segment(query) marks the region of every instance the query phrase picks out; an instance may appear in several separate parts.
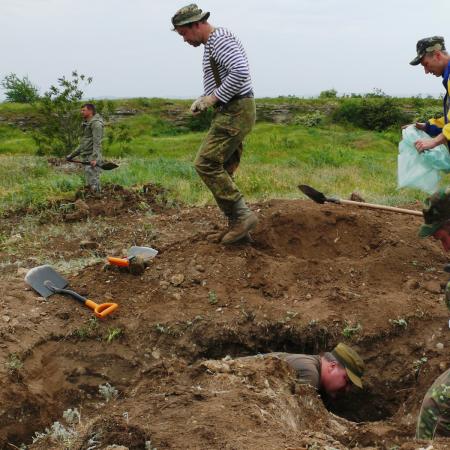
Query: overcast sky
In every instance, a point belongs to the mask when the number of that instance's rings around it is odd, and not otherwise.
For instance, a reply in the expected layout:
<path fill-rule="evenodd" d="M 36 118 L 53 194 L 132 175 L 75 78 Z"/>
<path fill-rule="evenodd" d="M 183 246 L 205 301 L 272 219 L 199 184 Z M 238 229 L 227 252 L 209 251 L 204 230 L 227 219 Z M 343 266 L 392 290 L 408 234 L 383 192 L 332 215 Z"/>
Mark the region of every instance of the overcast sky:
<path fill-rule="evenodd" d="M 282 95 L 317 96 L 321 91 L 333 88 L 340 93 L 366 93 L 378 88 L 390 95 L 406 95 L 429 94 L 436 96 L 443 92 L 441 80 L 431 75 L 425 75 L 421 66 L 411 67 L 408 62 L 415 56 L 415 46 L 418 39 L 433 35 L 442 35 L 447 39 L 450 49 L 450 35 L 446 35 L 450 13 L 450 0 L 277 0 L 202 0 L 197 3 L 203 9 L 211 12 L 210 22 L 214 25 L 227 27 L 241 39 L 248 54 L 257 97 Z M 169 0 L 0 0 L 0 78 L 12 72 L 22 76 L 27 75 L 43 92 L 62 75 L 70 75 L 73 68 L 94 78 L 92 85 L 86 91 L 87 97 L 146 97 L 193 98 L 202 93 L 201 59 L 203 47 L 193 48 L 183 42 L 181 37 L 171 31 L 171 16 L 189 1 Z"/>

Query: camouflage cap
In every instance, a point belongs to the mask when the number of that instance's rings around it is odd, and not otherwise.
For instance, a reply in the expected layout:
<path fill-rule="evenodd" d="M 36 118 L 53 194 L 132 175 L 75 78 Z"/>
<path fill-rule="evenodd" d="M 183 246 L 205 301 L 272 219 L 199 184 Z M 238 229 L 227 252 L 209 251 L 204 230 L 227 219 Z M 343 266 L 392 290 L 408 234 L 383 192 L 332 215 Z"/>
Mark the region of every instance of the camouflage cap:
<path fill-rule="evenodd" d="M 431 37 L 423 38 L 417 42 L 416 46 L 417 56 L 409 63 L 412 65 L 416 65 L 420 64 L 422 58 L 426 53 L 430 53 L 437 50 L 445 50 L 445 45 L 443 36 L 433 36 Z"/>
<path fill-rule="evenodd" d="M 432 235 L 443 226 L 446 222 L 450 220 L 450 186 L 445 189 L 441 189 L 433 194 L 425 200 L 423 212 L 425 223 L 419 228 L 419 237 L 427 237 Z"/>
<path fill-rule="evenodd" d="M 204 12 L 195 4 L 190 4 L 178 10 L 172 18 L 172 24 L 174 28 L 196 22 L 206 19 L 210 16 L 210 12 Z"/>
<path fill-rule="evenodd" d="M 361 389 L 363 387 L 361 378 L 363 374 L 365 367 L 364 362 L 355 350 L 343 343 L 339 343 L 331 352 L 335 357 L 340 364 L 345 368 L 348 376 L 352 383 Z"/>

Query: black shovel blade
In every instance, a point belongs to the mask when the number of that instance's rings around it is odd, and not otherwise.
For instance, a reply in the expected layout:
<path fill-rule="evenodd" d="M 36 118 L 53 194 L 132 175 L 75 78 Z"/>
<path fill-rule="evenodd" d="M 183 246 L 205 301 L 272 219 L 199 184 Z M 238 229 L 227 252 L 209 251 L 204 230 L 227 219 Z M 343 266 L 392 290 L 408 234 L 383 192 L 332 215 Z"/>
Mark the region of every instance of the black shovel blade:
<path fill-rule="evenodd" d="M 321 204 L 323 204 L 328 200 L 323 193 L 316 190 L 310 186 L 301 184 L 298 187 L 304 194 L 315 202 Z"/>
<path fill-rule="evenodd" d="M 100 164 L 99 163 L 99 167 L 104 170 L 111 170 L 115 169 L 119 167 L 118 165 L 112 162 L 104 162 Z"/>
<path fill-rule="evenodd" d="M 43 297 L 47 298 L 56 292 L 50 288 L 54 287 L 58 289 L 63 289 L 70 283 L 60 275 L 49 265 L 42 265 L 32 269 L 26 274 L 25 278 L 25 282 L 33 288 L 37 292 Z"/>

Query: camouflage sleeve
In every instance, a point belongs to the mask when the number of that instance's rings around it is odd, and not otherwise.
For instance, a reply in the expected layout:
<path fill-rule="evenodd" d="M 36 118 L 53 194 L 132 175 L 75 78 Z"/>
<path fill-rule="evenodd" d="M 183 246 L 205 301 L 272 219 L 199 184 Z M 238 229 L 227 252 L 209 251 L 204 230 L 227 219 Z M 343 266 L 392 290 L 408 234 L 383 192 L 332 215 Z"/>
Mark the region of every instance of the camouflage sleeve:
<path fill-rule="evenodd" d="M 417 425 L 416 434 L 416 439 L 433 439 L 436 434 L 442 436 L 450 436 L 450 384 L 443 382 L 436 385 L 433 385 L 427 393 L 423 401 Z"/>
<path fill-rule="evenodd" d="M 101 156 L 102 150 L 101 146 L 103 135 L 103 125 L 97 121 L 96 121 L 92 123 L 93 148 L 92 151 L 92 157 L 91 155 L 92 160 L 101 160 Z"/>
<path fill-rule="evenodd" d="M 81 151 L 81 146 L 79 146 L 67 156 L 71 157 L 69 158 L 73 158 L 79 155 Z"/>
<path fill-rule="evenodd" d="M 445 303 L 448 309 L 450 310 L 450 281 L 449 281 L 446 286 L 445 291 L 445 298 L 444 296 Z"/>

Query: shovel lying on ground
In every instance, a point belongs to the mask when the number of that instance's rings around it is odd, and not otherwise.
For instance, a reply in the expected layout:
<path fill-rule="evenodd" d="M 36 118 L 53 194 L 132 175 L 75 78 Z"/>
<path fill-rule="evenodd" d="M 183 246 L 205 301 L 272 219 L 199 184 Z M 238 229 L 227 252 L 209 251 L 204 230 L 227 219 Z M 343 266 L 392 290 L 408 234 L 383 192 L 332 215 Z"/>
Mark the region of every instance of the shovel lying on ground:
<path fill-rule="evenodd" d="M 123 258 L 113 257 L 107 257 L 108 262 L 113 265 L 121 267 L 128 267 L 133 258 L 140 257 L 145 260 L 149 260 L 155 257 L 158 253 L 158 251 L 152 248 L 148 247 L 132 246 L 127 253 L 127 257 Z"/>
<path fill-rule="evenodd" d="M 25 282 L 43 297 L 47 298 L 54 294 L 60 294 L 70 296 L 94 311 L 97 318 L 103 318 L 110 314 L 118 308 L 118 304 L 114 303 L 108 303 L 98 304 L 92 301 L 71 290 L 65 289 L 70 284 L 49 265 L 42 265 L 32 269 L 25 275 Z"/>
<path fill-rule="evenodd" d="M 412 210 L 400 208 L 368 203 L 348 200 L 338 199 L 340 198 L 327 197 L 322 193 L 307 185 L 299 185 L 298 188 L 308 197 L 317 203 L 322 204 L 328 202 L 338 204 L 359 206 L 364 208 L 380 210 L 423 217 L 423 213 L 419 211 Z"/>
<path fill-rule="evenodd" d="M 107 161 L 103 162 L 97 163 L 97 166 L 104 170 L 112 170 L 119 167 L 118 165 L 112 162 L 105 162 Z M 88 161 L 82 161 L 70 159 L 66 161 L 85 165 L 90 165 L 90 162 Z"/>

